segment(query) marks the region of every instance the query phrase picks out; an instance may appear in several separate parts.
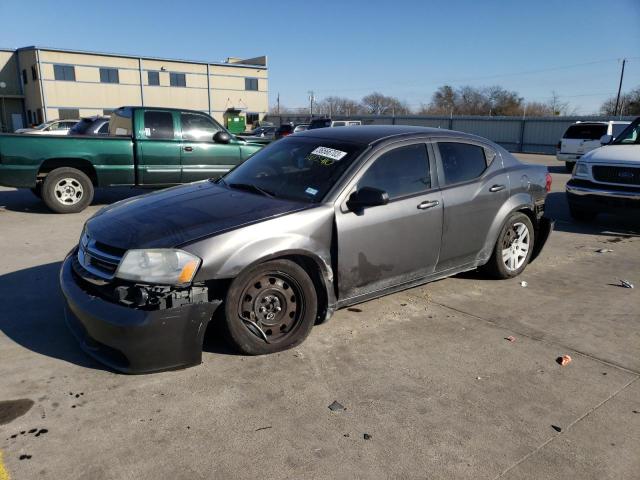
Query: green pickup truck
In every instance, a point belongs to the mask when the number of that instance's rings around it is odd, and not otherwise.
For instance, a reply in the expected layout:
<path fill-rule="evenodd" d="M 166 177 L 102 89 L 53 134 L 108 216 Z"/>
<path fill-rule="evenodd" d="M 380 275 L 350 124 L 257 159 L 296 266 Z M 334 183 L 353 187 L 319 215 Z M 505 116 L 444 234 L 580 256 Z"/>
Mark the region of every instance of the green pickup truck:
<path fill-rule="evenodd" d="M 91 204 L 95 187 L 125 186 L 162 187 L 220 176 L 243 161 L 264 146 L 236 138 L 209 116 L 201 112 L 166 108 L 120 107 L 111 114 L 109 136 L 38 136 L 11 134 L 0 134 L 0 185 L 21 188 L 29 188 L 52 210 L 59 213 L 72 213 L 81 211 Z"/>

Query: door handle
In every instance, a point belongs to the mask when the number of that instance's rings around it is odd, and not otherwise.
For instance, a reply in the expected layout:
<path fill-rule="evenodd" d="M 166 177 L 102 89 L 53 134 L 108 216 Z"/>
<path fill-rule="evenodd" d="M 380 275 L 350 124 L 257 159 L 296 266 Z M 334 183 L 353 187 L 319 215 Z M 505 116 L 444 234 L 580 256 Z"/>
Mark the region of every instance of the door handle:
<path fill-rule="evenodd" d="M 494 185 L 490 187 L 489 191 L 492 192 L 498 192 L 503 190 L 506 188 L 505 185 Z"/>
<path fill-rule="evenodd" d="M 436 200 L 432 201 L 424 201 L 417 205 L 417 208 L 423 210 L 429 209 L 437 206 L 441 203 L 440 202 Z"/>
<path fill-rule="evenodd" d="M 189 152 L 193 151 L 193 147 L 189 146 L 185 146 L 183 149 L 184 151 Z"/>

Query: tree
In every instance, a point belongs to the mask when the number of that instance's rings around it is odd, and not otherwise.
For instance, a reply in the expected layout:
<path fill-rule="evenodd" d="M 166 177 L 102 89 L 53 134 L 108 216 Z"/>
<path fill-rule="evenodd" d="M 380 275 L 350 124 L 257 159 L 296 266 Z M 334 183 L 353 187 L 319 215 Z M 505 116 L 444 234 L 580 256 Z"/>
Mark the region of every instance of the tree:
<path fill-rule="evenodd" d="M 509 91 L 499 86 L 494 86 L 484 89 L 490 109 L 490 114 L 493 115 L 514 116 L 518 115 L 522 112 L 524 99 L 518 95 L 516 91 Z"/>
<path fill-rule="evenodd" d="M 347 116 L 356 115 L 361 113 L 361 107 L 359 103 L 348 98 L 332 96 L 329 96 L 317 103 L 317 110 L 321 115 L 325 115 L 330 117 L 336 115 Z"/>
<path fill-rule="evenodd" d="M 373 115 L 402 115 L 410 113 L 410 109 L 408 105 L 395 97 L 386 96 L 378 92 L 374 92 L 364 97 L 361 101 L 361 105 L 365 113 Z"/>
<path fill-rule="evenodd" d="M 640 115 L 640 85 L 634 89 L 621 95 L 617 114 L 623 116 Z M 616 97 L 611 97 L 604 102 L 601 107 L 600 110 L 603 115 L 612 116 L 616 114 L 615 109 L 616 101 Z"/>
<path fill-rule="evenodd" d="M 550 100 L 548 101 L 548 105 L 551 110 L 553 116 L 569 115 L 569 102 L 562 102 L 559 95 L 554 91 L 552 91 Z"/>
<path fill-rule="evenodd" d="M 459 100 L 457 92 L 450 85 L 445 85 L 438 88 L 432 97 L 431 103 L 427 106 L 422 105 L 421 113 L 438 114 L 445 114 L 449 115 L 455 113 Z"/>

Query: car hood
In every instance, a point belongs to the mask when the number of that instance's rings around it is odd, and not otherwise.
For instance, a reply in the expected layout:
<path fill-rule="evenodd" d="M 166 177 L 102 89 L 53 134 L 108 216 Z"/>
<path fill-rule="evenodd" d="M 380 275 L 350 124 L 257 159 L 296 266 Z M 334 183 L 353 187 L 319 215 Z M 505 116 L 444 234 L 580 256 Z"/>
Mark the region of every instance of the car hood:
<path fill-rule="evenodd" d="M 125 250 L 135 248 L 167 248 L 176 247 L 203 238 L 267 219 L 310 208 L 315 205 L 278 199 L 224 187 L 208 181 L 203 181 L 171 188 L 118 202 L 101 210 L 86 223 L 87 232 L 91 238 L 109 246 Z"/>
<path fill-rule="evenodd" d="M 609 145 L 592 150 L 585 155 L 580 159 L 590 163 L 609 164 L 628 164 L 626 163 L 640 165 L 640 145 Z"/>

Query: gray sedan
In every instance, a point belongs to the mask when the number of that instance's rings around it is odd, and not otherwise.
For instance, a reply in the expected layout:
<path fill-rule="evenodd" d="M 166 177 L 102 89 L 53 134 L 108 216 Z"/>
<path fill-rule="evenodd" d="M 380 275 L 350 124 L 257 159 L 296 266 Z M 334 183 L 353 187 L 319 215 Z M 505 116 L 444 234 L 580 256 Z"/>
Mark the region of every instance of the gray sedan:
<path fill-rule="evenodd" d="M 220 179 L 189 184 L 122 201 L 105 208 L 87 221 L 79 244 L 64 261 L 59 277 L 67 305 L 67 321 L 87 352 L 113 368 L 127 372 L 145 372 L 184 367 L 200 363 L 204 332 L 213 319 L 221 322 L 228 341 L 241 353 L 255 355 L 285 350 L 302 342 L 316 323 L 328 320 L 336 309 L 479 267 L 490 277 L 502 279 L 518 276 L 539 253 L 553 227 L 544 214 L 544 202 L 552 180 L 544 167 L 523 164 L 501 147 L 485 139 L 463 133 L 415 127 L 368 126 L 350 129 L 322 129 L 303 132 L 269 145 Z"/>

